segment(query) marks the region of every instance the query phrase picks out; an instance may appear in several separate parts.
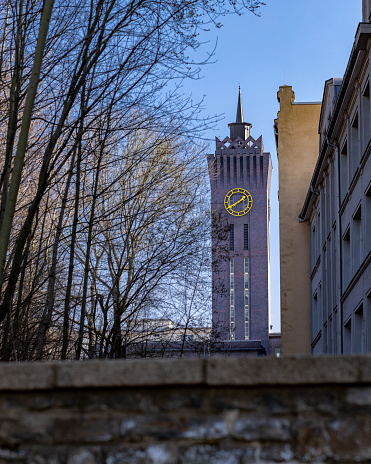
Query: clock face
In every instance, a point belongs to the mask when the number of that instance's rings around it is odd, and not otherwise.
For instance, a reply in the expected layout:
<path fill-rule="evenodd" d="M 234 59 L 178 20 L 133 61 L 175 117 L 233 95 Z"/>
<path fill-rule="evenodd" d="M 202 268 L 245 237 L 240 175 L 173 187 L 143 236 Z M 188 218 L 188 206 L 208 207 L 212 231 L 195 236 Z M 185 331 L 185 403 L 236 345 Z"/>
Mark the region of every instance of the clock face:
<path fill-rule="evenodd" d="M 224 200 L 224 205 L 228 213 L 234 216 L 242 216 L 249 212 L 252 206 L 253 201 L 251 194 L 247 190 L 240 188 L 234 188 L 227 193 Z"/>

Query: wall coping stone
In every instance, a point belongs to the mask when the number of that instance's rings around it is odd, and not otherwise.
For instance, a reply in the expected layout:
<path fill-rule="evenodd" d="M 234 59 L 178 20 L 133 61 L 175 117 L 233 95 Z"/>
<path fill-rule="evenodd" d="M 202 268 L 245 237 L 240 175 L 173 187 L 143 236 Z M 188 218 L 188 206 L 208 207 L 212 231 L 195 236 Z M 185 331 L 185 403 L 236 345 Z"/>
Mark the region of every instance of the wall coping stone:
<path fill-rule="evenodd" d="M 253 358 L 240 358 L 172 359 L 114 360 L 65 361 L 6 363 L 0 364 L 0 391 L 17 391 L 97 388 L 180 386 L 223 386 L 240 387 L 302 385 L 371 384 L 371 354 L 360 356 L 330 356 L 312 357 L 308 356 Z"/>

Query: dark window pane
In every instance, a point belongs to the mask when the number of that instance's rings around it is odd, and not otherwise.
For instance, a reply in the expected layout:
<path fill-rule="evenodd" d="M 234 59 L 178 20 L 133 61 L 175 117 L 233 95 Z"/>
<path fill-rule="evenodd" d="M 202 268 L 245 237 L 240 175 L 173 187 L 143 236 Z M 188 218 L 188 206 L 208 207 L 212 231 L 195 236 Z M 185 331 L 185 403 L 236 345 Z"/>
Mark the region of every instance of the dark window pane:
<path fill-rule="evenodd" d="M 234 226 L 232 223 L 230 226 L 230 250 L 234 250 Z"/>

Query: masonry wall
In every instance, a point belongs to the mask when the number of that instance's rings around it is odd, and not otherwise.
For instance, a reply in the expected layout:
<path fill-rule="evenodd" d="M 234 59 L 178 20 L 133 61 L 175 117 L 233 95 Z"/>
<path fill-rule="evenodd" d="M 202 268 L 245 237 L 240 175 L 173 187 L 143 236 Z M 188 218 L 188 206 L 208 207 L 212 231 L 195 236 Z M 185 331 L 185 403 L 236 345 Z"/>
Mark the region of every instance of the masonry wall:
<path fill-rule="evenodd" d="M 342 464 L 371 462 L 371 357 L 287 358 L 273 358 L 121 361 L 89 361 L 81 363 L 37 363 L 3 364 L 0 368 L 0 462 L 23 464 L 92 464 L 101 463 L 160 464 L 211 463 L 215 464 L 310 463 L 335 462 Z"/>
<path fill-rule="evenodd" d="M 321 107 L 321 103 L 294 103 L 294 93 L 291 86 L 281 86 L 277 95 L 280 103 L 280 110 L 275 121 L 275 131 L 279 170 L 279 223 L 280 245 L 280 286 L 281 308 L 281 351 L 283 355 L 304 354 L 310 354 L 309 263 L 309 233 L 307 223 L 300 224 L 298 218 L 303 206 L 318 156 L 319 142 L 318 127 Z"/>

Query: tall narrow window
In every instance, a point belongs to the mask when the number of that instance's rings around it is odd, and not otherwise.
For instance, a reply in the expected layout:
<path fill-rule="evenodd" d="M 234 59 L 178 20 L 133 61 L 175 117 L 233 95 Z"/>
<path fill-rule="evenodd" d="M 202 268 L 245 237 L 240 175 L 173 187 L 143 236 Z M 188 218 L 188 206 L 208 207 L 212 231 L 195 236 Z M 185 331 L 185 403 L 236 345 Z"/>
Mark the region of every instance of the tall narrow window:
<path fill-rule="evenodd" d="M 234 251 L 234 226 L 232 223 L 230 226 L 230 250 Z"/>
<path fill-rule="evenodd" d="M 351 177 L 353 178 L 354 175 L 356 171 L 359 166 L 360 157 L 359 142 L 359 132 L 358 127 L 359 129 L 358 120 L 358 113 L 355 117 L 351 127 L 351 144 L 350 148 L 351 158 L 350 157 L 351 165 Z"/>
<path fill-rule="evenodd" d="M 244 250 L 248 250 L 248 224 L 244 224 Z"/>
<path fill-rule="evenodd" d="M 354 314 L 354 334 L 353 353 L 360 354 L 365 353 L 365 333 L 363 313 L 363 304 L 361 304 L 356 310 Z"/>
<path fill-rule="evenodd" d="M 363 154 L 369 142 L 370 138 L 370 96 L 369 83 L 367 83 L 364 92 L 362 96 L 362 114 L 361 112 L 362 122 L 363 141 L 362 154 Z"/>
<path fill-rule="evenodd" d="M 366 300 L 366 328 L 366 351 L 371 354 L 371 293 L 369 293 Z"/>
<path fill-rule="evenodd" d="M 351 354 L 351 340 L 352 322 L 350 318 L 344 326 L 343 345 L 343 354 Z"/>
<path fill-rule="evenodd" d="M 371 185 L 370 185 L 367 190 L 365 196 L 365 250 L 365 255 L 367 255 L 371 250 Z"/>
<path fill-rule="evenodd" d="M 224 178 L 223 163 L 223 156 L 221 156 L 220 159 L 220 182 L 223 186 L 224 182 Z"/>
<path fill-rule="evenodd" d="M 352 254 L 353 276 L 357 271 L 362 261 L 362 232 L 361 234 L 362 228 L 362 222 L 361 205 L 360 205 L 353 217 L 352 226 L 353 226 L 352 235 Z"/>
<path fill-rule="evenodd" d="M 244 258 L 244 316 L 245 336 L 245 340 L 248 340 L 250 338 L 249 331 L 249 260 L 248 258 Z"/>
<path fill-rule="evenodd" d="M 338 286 L 337 281 L 338 277 L 337 266 L 337 240 L 335 239 L 336 235 L 336 223 L 333 228 L 332 241 L 331 250 L 332 248 L 332 258 L 331 256 L 332 271 L 333 294 L 332 299 L 333 297 L 333 307 L 334 309 L 337 304 L 337 288 Z M 337 328 L 334 324 L 334 330 L 337 330 Z M 335 341 L 335 336 L 334 339 Z"/>
<path fill-rule="evenodd" d="M 347 142 L 345 142 L 341 151 L 340 164 L 340 190 L 341 202 L 343 201 L 347 192 L 348 188 L 348 153 Z"/>
<path fill-rule="evenodd" d="M 315 266 L 316 262 L 316 257 L 315 259 L 316 253 L 315 247 L 316 245 L 316 236 L 315 217 L 312 222 L 312 226 L 310 238 L 310 262 L 311 270 L 313 270 Z"/>
<path fill-rule="evenodd" d="M 343 249 L 342 269 L 343 285 L 343 286 L 344 291 L 347 287 L 349 283 L 350 279 L 350 269 L 351 265 L 350 256 L 350 231 L 349 226 L 343 237 L 343 245 L 342 243 Z"/>
<path fill-rule="evenodd" d="M 235 339 L 235 299 L 234 278 L 234 258 L 231 258 L 230 261 L 230 339 L 233 340 Z"/>
<path fill-rule="evenodd" d="M 321 329 L 323 324 L 323 320 L 321 308 L 321 284 L 319 284 L 314 294 L 312 299 L 311 312 L 311 338 L 313 342 L 318 335 Z"/>

